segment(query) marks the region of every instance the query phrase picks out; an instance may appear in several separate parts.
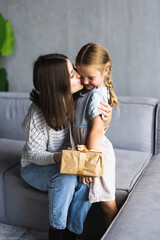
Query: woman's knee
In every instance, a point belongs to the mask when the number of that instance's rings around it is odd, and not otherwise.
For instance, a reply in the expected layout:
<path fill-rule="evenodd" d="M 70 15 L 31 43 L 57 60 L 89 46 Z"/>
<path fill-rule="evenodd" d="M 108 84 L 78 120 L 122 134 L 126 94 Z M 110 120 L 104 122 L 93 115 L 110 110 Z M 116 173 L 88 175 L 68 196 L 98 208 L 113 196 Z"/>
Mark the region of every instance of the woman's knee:
<path fill-rule="evenodd" d="M 59 187 L 66 188 L 74 188 L 74 189 L 76 188 L 78 183 L 77 176 L 71 175 L 62 174 L 58 173 L 58 175 L 57 173 L 55 177 L 55 175 L 51 177 L 50 182 L 50 187 L 53 186 L 58 185 Z"/>

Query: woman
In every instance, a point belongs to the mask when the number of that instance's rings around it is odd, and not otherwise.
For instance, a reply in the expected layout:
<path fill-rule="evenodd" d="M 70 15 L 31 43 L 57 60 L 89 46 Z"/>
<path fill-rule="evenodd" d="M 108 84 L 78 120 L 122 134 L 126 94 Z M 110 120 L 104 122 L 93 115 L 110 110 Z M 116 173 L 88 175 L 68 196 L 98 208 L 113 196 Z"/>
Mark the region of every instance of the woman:
<path fill-rule="evenodd" d="M 61 175 L 57 164 L 59 156 L 58 152 L 70 146 L 69 131 L 69 125 L 75 117 L 74 114 L 74 104 L 72 94 L 82 89 L 83 85 L 81 84 L 80 77 L 67 57 L 60 54 L 49 54 L 47 55 L 41 56 L 35 61 L 33 73 L 33 82 L 35 89 L 33 89 L 30 95 L 30 98 L 33 103 L 31 105 L 22 126 L 26 141 L 23 152 L 21 162 L 21 176 L 26 182 L 35 188 L 44 191 L 48 191 L 49 203 L 49 217 L 50 221 L 49 240 L 56 239 L 56 240 L 69 239 L 69 240 L 76 239 L 76 234 L 81 234 L 83 231 L 83 224 L 91 204 L 88 202 L 88 187 L 84 184 L 80 183 L 77 176 L 69 175 Z M 106 111 L 112 111 L 109 107 Z M 77 209 L 79 209 L 79 213 L 77 215 Z M 107 107 L 101 108 L 105 110 Z"/>

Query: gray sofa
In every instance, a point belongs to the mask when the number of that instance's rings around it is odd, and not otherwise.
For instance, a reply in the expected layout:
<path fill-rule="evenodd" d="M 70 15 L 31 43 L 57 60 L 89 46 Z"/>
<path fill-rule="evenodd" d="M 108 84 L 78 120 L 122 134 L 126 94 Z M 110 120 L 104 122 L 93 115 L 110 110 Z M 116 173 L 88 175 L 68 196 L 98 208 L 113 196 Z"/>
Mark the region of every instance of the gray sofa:
<path fill-rule="evenodd" d="M 159 173 L 160 167 L 160 103 L 157 99 L 149 98 L 127 97 L 119 97 L 121 102 L 119 111 L 114 107 L 112 121 L 106 134 L 112 143 L 116 154 L 116 199 L 119 210 L 119 212 L 106 233 L 103 219 L 103 215 L 99 204 L 95 204 L 91 207 L 84 225 L 84 232 L 81 239 L 125 240 L 132 239 L 146 240 L 147 239 L 158 240 L 160 235 L 160 230 L 159 226 L 160 220 L 160 206 L 159 202 L 160 192 L 159 188 L 160 182 L 160 177 Z M 44 231 L 48 231 L 49 224 L 48 215 L 48 203 L 47 192 L 42 192 L 34 189 L 24 182 L 20 176 L 20 160 L 22 151 L 24 144 L 24 138 L 21 129 L 21 124 L 27 112 L 30 103 L 28 94 L 18 93 L 1 92 L 0 95 L 0 207 L 0 222 Z"/>

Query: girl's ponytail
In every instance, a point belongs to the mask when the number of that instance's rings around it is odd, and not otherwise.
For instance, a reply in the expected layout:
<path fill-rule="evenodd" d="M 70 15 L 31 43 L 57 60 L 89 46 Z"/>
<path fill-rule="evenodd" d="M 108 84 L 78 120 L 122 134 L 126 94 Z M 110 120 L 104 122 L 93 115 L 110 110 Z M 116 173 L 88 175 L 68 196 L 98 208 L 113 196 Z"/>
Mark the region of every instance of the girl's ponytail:
<path fill-rule="evenodd" d="M 106 86 L 107 87 L 108 87 L 110 97 L 109 100 L 109 104 L 112 108 L 115 104 L 116 105 L 118 106 L 120 101 L 117 97 L 113 90 L 113 83 L 111 77 L 112 77 L 111 70 L 111 62 L 110 65 L 107 67 L 109 67 L 109 71 L 107 75 L 104 80 L 104 82 Z"/>

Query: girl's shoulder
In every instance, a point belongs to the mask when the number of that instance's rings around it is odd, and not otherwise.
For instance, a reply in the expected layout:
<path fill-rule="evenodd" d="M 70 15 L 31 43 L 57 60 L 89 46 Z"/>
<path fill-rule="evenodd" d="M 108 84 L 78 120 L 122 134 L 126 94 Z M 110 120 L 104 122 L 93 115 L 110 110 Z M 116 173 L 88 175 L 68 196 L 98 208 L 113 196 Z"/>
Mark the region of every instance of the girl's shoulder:
<path fill-rule="evenodd" d="M 91 90 L 91 94 L 90 95 L 91 99 L 98 98 L 102 99 L 104 101 L 108 101 L 109 97 L 109 92 L 107 87 L 103 87 L 99 86 L 100 87 L 95 87 L 95 88 Z"/>
<path fill-rule="evenodd" d="M 107 94 L 109 92 L 107 87 L 99 86 L 97 87 L 95 87 L 91 90 L 93 95 L 94 94 L 96 93 L 99 94 Z"/>

